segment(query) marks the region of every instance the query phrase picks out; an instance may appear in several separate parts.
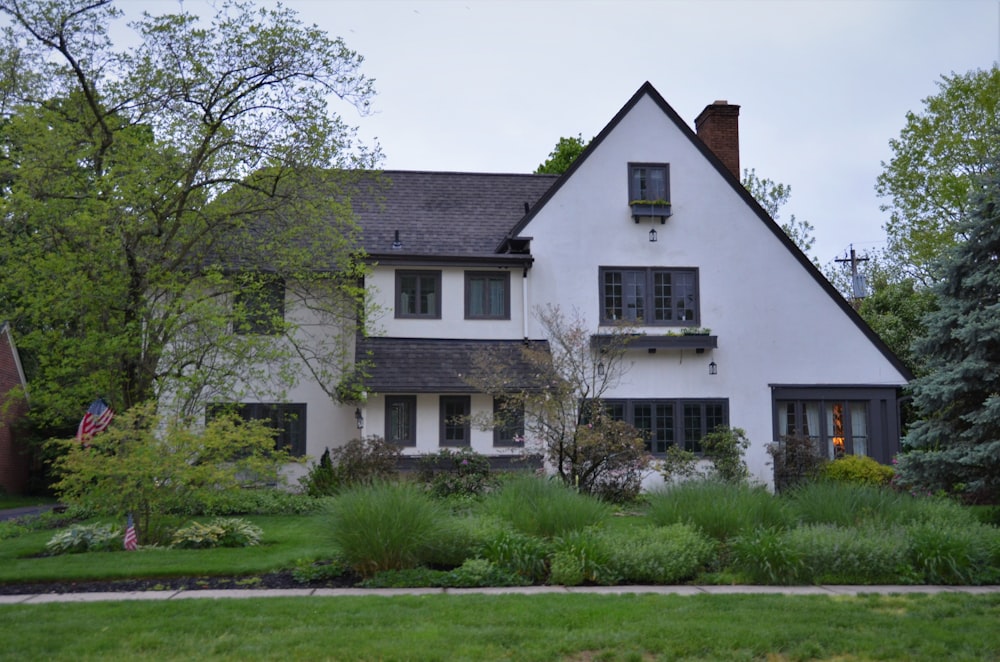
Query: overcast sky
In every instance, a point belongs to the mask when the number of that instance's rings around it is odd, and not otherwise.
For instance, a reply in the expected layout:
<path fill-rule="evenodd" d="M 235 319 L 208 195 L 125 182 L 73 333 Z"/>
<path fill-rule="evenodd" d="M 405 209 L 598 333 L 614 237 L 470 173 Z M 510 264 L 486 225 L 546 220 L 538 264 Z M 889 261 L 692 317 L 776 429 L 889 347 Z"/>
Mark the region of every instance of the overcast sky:
<path fill-rule="evenodd" d="M 923 98 L 936 93 L 942 75 L 992 67 L 1000 51 L 1000 0 L 767 1 L 751 0 L 570 1 L 452 0 L 433 2 L 411 0 L 287 0 L 283 3 L 365 56 L 364 72 L 376 80 L 375 114 L 364 118 L 347 111 L 344 118 L 360 127 L 362 137 L 379 139 L 388 169 L 532 172 L 547 156 L 561 136 L 594 137 L 644 82 L 649 81 L 690 126 L 704 106 L 719 98 L 740 105 L 741 166 L 793 189 L 782 216 L 794 215 L 815 225 L 815 254 L 824 265 L 854 245 L 859 252 L 883 247 L 885 214 L 874 191 L 875 179 L 890 156 L 888 141 L 901 133 L 907 111 L 921 111 Z M 131 13 L 139 5 L 157 13 L 177 10 L 179 0 L 129 0 L 119 3 Z M 185 10 L 210 16 L 214 0 L 183 0 Z"/>

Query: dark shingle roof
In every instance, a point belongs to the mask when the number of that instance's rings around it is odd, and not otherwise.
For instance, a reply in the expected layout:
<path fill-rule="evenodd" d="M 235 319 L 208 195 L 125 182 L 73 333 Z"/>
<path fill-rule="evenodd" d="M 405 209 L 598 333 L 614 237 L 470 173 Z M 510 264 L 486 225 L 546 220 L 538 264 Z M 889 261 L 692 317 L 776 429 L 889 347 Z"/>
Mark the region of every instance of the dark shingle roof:
<path fill-rule="evenodd" d="M 364 249 L 371 255 L 475 256 L 494 255 L 497 246 L 525 214 L 525 203 L 532 207 L 556 180 L 557 176 L 543 175 L 408 171 L 385 171 L 376 176 L 378 184 L 363 187 L 352 199 L 352 206 L 362 229 Z M 402 247 L 394 250 L 392 246 L 397 229 Z"/>
<path fill-rule="evenodd" d="M 357 361 L 369 360 L 373 363 L 364 382 L 368 391 L 376 393 L 471 393 L 479 392 L 462 378 L 473 373 L 475 355 L 489 351 L 492 355 L 505 357 L 505 363 L 514 367 L 520 383 L 510 385 L 515 389 L 533 387 L 532 372 L 521 351 L 525 340 L 481 340 L 425 339 L 376 337 L 361 339 L 357 351 Z M 533 346 L 547 349 L 546 341 L 532 341 Z"/>

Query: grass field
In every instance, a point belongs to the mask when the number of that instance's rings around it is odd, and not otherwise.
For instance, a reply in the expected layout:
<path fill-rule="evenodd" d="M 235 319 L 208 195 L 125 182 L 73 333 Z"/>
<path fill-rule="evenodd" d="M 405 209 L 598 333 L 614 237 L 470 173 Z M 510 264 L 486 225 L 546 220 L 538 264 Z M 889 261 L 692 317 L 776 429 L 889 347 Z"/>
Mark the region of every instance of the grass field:
<path fill-rule="evenodd" d="M 0 606 L 0 620 L 4 625 L 1 660 L 196 659 L 231 660 L 667 660 L 997 660 L 1000 656 L 1000 595 L 932 595 L 832 597 L 823 596 L 735 595 L 601 595 L 329 597 L 196 600 Z"/>

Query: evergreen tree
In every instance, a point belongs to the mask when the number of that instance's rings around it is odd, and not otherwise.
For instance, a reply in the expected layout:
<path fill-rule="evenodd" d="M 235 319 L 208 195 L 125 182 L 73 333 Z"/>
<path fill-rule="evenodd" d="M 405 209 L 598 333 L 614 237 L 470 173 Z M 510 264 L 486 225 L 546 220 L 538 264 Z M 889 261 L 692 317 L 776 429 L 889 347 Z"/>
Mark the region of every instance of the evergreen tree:
<path fill-rule="evenodd" d="M 973 212 L 959 229 L 966 239 L 944 254 L 938 265 L 943 278 L 937 287 L 939 309 L 926 317 L 926 333 L 915 345 L 916 354 L 926 358 L 928 373 L 912 383 L 913 401 L 920 418 L 905 438 L 907 453 L 900 458 L 900 482 L 906 487 L 922 491 L 957 493 L 972 502 L 1000 502 L 1000 164 L 995 164 L 974 196 Z"/>

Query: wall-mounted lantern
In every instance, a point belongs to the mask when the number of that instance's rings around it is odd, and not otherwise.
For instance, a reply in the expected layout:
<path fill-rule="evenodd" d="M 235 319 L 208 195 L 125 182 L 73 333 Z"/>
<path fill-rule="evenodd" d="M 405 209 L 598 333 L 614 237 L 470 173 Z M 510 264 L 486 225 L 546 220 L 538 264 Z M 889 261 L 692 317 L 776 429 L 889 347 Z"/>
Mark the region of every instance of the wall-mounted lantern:
<path fill-rule="evenodd" d="M 356 408 L 355 414 L 357 429 L 363 429 L 364 425 L 364 419 L 362 414 L 360 408 Z"/>
<path fill-rule="evenodd" d="M 709 374 L 712 375 L 717 375 L 718 369 L 718 367 L 715 361 L 711 361 L 708 366 L 709 370 Z"/>
<path fill-rule="evenodd" d="M 649 239 L 650 242 L 653 243 L 657 242 L 658 238 L 657 230 L 654 228 L 649 231 L 648 235 Z"/>

